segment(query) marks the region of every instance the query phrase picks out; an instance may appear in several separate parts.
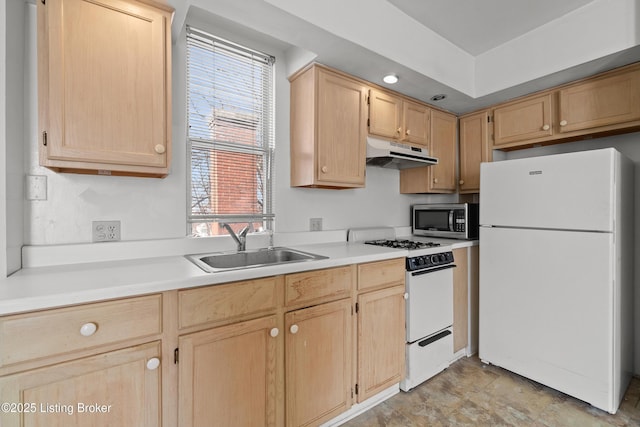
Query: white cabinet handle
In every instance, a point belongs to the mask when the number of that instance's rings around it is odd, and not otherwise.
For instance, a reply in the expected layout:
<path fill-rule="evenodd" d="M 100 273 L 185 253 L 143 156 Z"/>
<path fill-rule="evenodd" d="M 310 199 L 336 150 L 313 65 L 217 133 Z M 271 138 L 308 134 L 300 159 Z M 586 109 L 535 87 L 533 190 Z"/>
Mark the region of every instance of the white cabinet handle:
<path fill-rule="evenodd" d="M 562 120 L 561 122 L 560 120 L 560 126 L 565 126 L 567 125 L 567 121 L 566 120 Z"/>
<path fill-rule="evenodd" d="M 403 297 L 404 297 L 405 300 L 408 300 L 409 299 L 409 295 L 408 293 L 404 293 Z"/>
<path fill-rule="evenodd" d="M 545 131 L 550 129 L 550 126 L 547 124 L 546 124 L 542 127 L 543 131 L 544 129 Z"/>
<path fill-rule="evenodd" d="M 150 370 L 154 370 L 158 368 L 160 364 L 160 359 L 156 357 L 149 359 L 146 364 L 147 369 Z"/>
<path fill-rule="evenodd" d="M 405 132 L 405 133 L 407 136 L 410 135 L 410 129 L 407 129 Z"/>
<path fill-rule="evenodd" d="M 93 335 L 97 330 L 97 324 L 92 322 L 90 322 L 82 325 L 80 329 L 80 334 L 83 336 L 87 337 Z"/>
<path fill-rule="evenodd" d="M 291 334 L 295 334 L 297 333 L 299 329 L 298 325 L 295 325 L 295 324 L 291 326 L 290 329 Z"/>
<path fill-rule="evenodd" d="M 165 149 L 164 145 L 160 144 L 156 144 L 158 145 L 155 145 L 154 149 L 156 153 L 161 154 L 165 153 L 166 149 Z"/>
<path fill-rule="evenodd" d="M 327 173 L 328 169 L 328 167 L 327 166 L 323 166 L 322 165 L 321 170 L 323 173 Z"/>
<path fill-rule="evenodd" d="M 436 185 L 438 182 L 438 178 L 434 178 L 433 181 Z"/>
<path fill-rule="evenodd" d="M 464 185 L 464 180 L 460 180 L 459 183 L 460 185 Z"/>
<path fill-rule="evenodd" d="M 272 328 L 270 331 L 270 336 L 275 338 L 276 337 L 279 335 L 279 329 L 277 328 Z"/>
<path fill-rule="evenodd" d="M 400 134 L 401 134 L 402 128 L 400 127 L 397 128 L 397 133 Z"/>

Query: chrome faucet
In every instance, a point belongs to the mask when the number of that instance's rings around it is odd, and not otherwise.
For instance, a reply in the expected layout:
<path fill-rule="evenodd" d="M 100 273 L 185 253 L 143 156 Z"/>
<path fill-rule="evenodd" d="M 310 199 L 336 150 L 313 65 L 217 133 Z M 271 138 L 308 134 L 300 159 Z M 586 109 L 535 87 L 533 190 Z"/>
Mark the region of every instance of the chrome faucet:
<path fill-rule="evenodd" d="M 245 227 L 238 233 L 236 234 L 231 227 L 226 223 L 220 223 L 228 232 L 230 236 L 234 239 L 237 244 L 237 251 L 242 252 L 246 250 L 246 236 L 252 227 L 251 223 Z"/>

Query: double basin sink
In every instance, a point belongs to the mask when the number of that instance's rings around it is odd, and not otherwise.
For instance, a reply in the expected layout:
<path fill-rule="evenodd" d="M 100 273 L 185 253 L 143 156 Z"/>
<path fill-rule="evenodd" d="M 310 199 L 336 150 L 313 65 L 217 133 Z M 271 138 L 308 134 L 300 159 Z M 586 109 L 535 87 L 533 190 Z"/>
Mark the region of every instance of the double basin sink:
<path fill-rule="evenodd" d="M 203 254 L 189 255 L 185 257 L 206 272 L 212 273 L 226 271 L 267 266 L 324 259 L 328 257 L 305 252 L 283 247 L 275 247 L 238 252 L 219 252 Z"/>

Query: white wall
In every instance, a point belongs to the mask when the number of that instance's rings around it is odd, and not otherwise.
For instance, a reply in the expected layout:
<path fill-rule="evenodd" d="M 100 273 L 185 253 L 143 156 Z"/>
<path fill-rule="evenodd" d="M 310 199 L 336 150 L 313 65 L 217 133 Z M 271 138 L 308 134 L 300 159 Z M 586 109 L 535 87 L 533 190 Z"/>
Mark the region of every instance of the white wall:
<path fill-rule="evenodd" d="M 5 108 L 6 126 L 5 131 L 6 175 L 6 203 L 4 211 L 6 215 L 6 228 L 5 232 L 6 244 L 6 274 L 10 274 L 21 267 L 21 249 L 23 242 L 22 232 L 24 211 L 23 202 L 23 184 L 24 180 L 23 147 L 25 124 L 24 119 L 25 113 L 24 106 L 25 80 L 24 76 L 25 56 L 25 17 L 26 5 L 23 0 L 7 0 L 6 5 L 6 72 L 5 79 L 6 85 Z"/>
<path fill-rule="evenodd" d="M 37 140 L 37 115 L 35 93 L 29 94 L 29 138 L 26 144 L 27 174 L 46 175 L 48 183 L 47 201 L 26 201 L 24 242 L 28 245 L 50 245 L 91 242 L 91 222 L 95 220 L 121 220 L 123 240 L 163 239 L 186 236 L 186 221 L 187 197 L 185 143 L 185 37 L 183 32 L 173 47 L 173 156 L 171 173 L 166 179 L 155 179 L 65 174 L 54 173 L 38 165 Z M 310 217 L 324 217 L 324 229 L 339 229 L 367 225 L 409 225 L 409 207 L 412 203 L 433 200 L 452 200 L 454 196 L 407 196 L 399 194 L 399 171 L 367 168 L 367 188 L 354 190 L 295 189 L 289 187 L 289 87 L 285 55 L 248 31 L 249 35 L 230 31 L 221 24 L 207 30 L 223 37 L 276 55 L 276 149 L 275 196 L 276 232 L 307 231 Z M 29 45 L 28 57 L 35 63 L 35 45 Z M 35 85 L 35 74 L 29 73 L 30 84 Z"/>
<path fill-rule="evenodd" d="M 640 374 L 640 133 L 629 134 L 570 143 L 530 149 L 514 151 L 506 153 L 505 157 L 509 159 L 578 151 L 595 149 L 609 147 L 613 147 L 627 156 L 635 163 L 635 252 L 634 257 L 635 275 L 634 279 L 635 285 L 635 300 L 634 304 L 635 322 L 635 370 L 636 374 Z"/>
<path fill-rule="evenodd" d="M 6 218 L 6 107 L 8 100 L 6 96 L 6 42 L 7 38 L 6 33 L 6 27 L 7 15 L 6 10 L 7 6 L 6 2 L 0 2 L 0 101 L 0 140 L 0 277 L 4 277 L 7 271 Z"/>

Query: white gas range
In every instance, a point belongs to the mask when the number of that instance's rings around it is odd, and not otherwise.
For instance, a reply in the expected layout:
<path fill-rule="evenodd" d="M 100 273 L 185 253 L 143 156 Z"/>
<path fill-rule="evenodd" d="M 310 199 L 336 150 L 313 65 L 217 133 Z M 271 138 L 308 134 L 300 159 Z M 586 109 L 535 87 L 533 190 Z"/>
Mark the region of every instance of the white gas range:
<path fill-rule="evenodd" d="M 448 246 L 443 246 L 439 243 L 415 236 L 408 238 L 395 238 L 395 229 L 387 227 L 349 230 L 348 240 L 372 245 L 390 247 L 407 251 L 405 284 L 407 293 L 406 312 L 406 375 L 399 387 L 404 391 L 408 391 L 448 367 L 453 357 L 453 338 L 452 334 L 453 314 L 453 270 L 455 266 L 452 252 Z"/>

